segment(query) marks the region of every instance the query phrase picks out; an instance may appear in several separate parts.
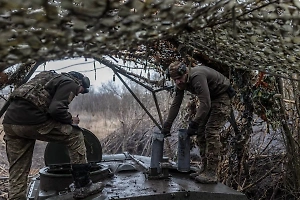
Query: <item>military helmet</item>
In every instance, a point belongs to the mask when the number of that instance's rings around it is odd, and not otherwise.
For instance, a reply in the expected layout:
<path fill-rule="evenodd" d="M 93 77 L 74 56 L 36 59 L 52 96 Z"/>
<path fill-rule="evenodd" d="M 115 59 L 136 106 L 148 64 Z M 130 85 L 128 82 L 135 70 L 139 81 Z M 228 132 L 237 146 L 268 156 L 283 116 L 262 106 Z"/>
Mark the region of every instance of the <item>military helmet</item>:
<path fill-rule="evenodd" d="M 67 73 L 76 79 L 79 80 L 79 81 L 83 87 L 84 89 L 85 90 L 81 93 L 87 93 L 89 92 L 90 82 L 89 78 L 78 72 L 74 71 L 71 71 Z"/>

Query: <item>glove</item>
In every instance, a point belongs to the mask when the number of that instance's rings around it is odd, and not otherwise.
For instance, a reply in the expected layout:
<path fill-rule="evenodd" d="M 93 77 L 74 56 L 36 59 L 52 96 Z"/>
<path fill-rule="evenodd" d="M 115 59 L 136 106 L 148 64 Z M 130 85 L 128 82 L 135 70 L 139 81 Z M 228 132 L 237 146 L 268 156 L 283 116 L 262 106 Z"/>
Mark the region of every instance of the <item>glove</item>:
<path fill-rule="evenodd" d="M 161 128 L 161 133 L 165 136 L 163 137 L 167 137 L 171 136 L 170 131 L 172 124 L 165 122 L 163 125 L 162 130 Z"/>
<path fill-rule="evenodd" d="M 187 135 L 191 136 L 196 135 L 197 135 L 197 131 L 199 124 L 199 123 L 193 121 L 192 120 L 189 124 L 187 131 Z"/>

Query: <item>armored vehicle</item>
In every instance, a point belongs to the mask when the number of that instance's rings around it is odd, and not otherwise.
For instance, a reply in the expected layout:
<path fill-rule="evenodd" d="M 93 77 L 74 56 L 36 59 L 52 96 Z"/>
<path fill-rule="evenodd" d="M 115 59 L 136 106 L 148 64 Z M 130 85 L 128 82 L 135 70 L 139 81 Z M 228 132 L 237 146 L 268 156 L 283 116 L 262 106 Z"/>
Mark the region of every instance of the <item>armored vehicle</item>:
<path fill-rule="evenodd" d="M 220 183 L 216 184 L 200 184 L 189 178 L 189 173 L 197 171 L 197 167 L 191 165 L 188 170 L 180 170 L 177 163 L 169 160 L 168 157 L 163 157 L 157 165 L 155 160 L 160 151 L 156 141 L 152 139 L 152 153 L 151 157 L 133 155 L 127 152 L 109 155 L 102 155 L 102 148 L 99 140 L 93 133 L 86 129 L 82 129 L 84 134 L 88 160 L 92 167 L 91 178 L 94 182 L 101 181 L 106 185 L 102 192 L 89 197 L 86 199 L 97 199 L 101 200 L 112 199 L 139 199 L 143 200 L 162 199 L 179 199 L 203 199 L 240 200 L 247 199 L 245 195 L 230 188 Z M 27 195 L 27 200 L 38 200 L 73 199 L 72 194 L 72 177 L 70 171 L 70 162 L 67 150 L 65 146 L 57 143 L 47 143 L 44 155 L 45 167 L 41 168 L 37 177 L 33 177 L 28 188 Z"/>

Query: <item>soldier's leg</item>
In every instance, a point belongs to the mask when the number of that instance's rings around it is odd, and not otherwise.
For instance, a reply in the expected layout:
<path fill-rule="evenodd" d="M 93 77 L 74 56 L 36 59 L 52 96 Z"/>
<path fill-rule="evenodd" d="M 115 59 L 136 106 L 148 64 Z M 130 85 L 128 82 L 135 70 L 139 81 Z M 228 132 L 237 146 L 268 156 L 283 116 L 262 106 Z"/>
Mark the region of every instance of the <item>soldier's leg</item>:
<path fill-rule="evenodd" d="M 201 168 L 199 172 L 201 173 L 206 168 L 207 164 L 207 160 L 205 152 L 206 152 L 206 140 L 205 127 L 199 127 L 198 132 L 196 138 L 197 144 L 199 148 L 200 152 L 201 160 Z"/>
<path fill-rule="evenodd" d="M 50 135 L 56 136 L 56 131 L 63 133 L 63 135 L 67 136 L 64 140 L 63 138 L 63 143 L 67 146 L 69 153 L 71 164 L 83 164 L 87 163 L 86 150 L 85 144 L 84 141 L 84 137 L 81 129 L 74 127 L 70 125 L 63 125 L 55 128 L 50 133 Z"/>
<path fill-rule="evenodd" d="M 206 169 L 207 163 L 207 158 L 205 153 L 206 151 L 207 142 L 206 139 L 205 126 L 199 126 L 197 132 L 196 141 L 197 145 L 199 148 L 201 160 L 201 163 L 197 172 L 193 173 L 190 174 L 190 177 L 194 179 L 194 178 L 200 174 Z M 206 120 L 207 122 L 208 118 L 208 116 Z"/>
<path fill-rule="evenodd" d="M 211 112 L 205 129 L 206 135 L 206 140 L 207 146 L 206 150 L 207 164 L 205 172 L 203 177 L 198 177 L 198 181 L 204 183 L 217 183 L 217 171 L 219 163 L 220 157 L 220 150 L 221 146 L 220 139 L 220 131 L 228 119 L 228 117 L 230 110 L 230 100 L 227 94 L 224 94 L 212 102 Z"/>
<path fill-rule="evenodd" d="M 24 137 L 33 138 L 44 141 L 51 142 L 58 142 L 63 144 L 66 145 L 69 153 L 71 164 L 80 164 L 87 163 L 86 153 L 86 149 L 84 141 L 84 137 L 81 130 L 82 129 L 76 128 L 68 124 L 64 124 L 54 121 L 50 120 L 42 124 L 38 125 L 37 124 L 30 134 L 24 135 Z"/>
<path fill-rule="evenodd" d="M 196 172 L 190 174 L 190 178 L 194 179 L 196 177 L 200 174 L 206 169 L 207 163 L 207 159 L 205 154 L 206 150 L 206 139 L 205 134 L 204 127 L 199 127 L 198 130 L 196 138 L 196 142 L 200 152 L 201 162 L 199 168 Z"/>
<path fill-rule="evenodd" d="M 34 139 L 28 139 L 20 137 L 15 133 L 17 132 L 24 131 L 21 126 L 19 126 L 4 124 L 5 137 L 4 137 L 6 144 L 6 151 L 9 164 L 9 200 L 19 199 L 18 200 L 22 199 L 26 199 L 27 184 L 29 171 L 30 171 L 31 164 L 35 141 Z"/>
<path fill-rule="evenodd" d="M 84 137 L 81 129 L 70 125 L 62 124 L 57 123 L 53 129 L 46 134 L 40 135 L 41 139 L 52 141 L 59 141 L 63 143 L 67 146 L 72 166 L 72 174 L 74 182 L 75 189 L 73 193 L 73 198 L 77 199 L 81 199 L 102 191 L 104 186 L 102 182 L 92 183 L 90 176 L 90 169 L 91 169 L 90 165 L 87 161 L 86 153 L 86 149 L 84 141 Z"/>
<path fill-rule="evenodd" d="M 55 137 L 57 133 L 55 131 L 60 131 L 64 134 L 68 135 L 68 137 L 64 139 L 64 143 L 68 146 L 69 153 L 72 166 L 72 174 L 74 182 L 75 189 L 73 193 L 73 199 L 82 199 L 91 195 L 102 191 L 104 187 L 103 182 L 92 183 L 90 176 L 90 171 L 91 167 L 87 160 L 86 153 L 86 149 L 84 141 L 84 137 L 81 129 L 68 125 L 62 125 L 61 127 L 57 127 L 52 130 L 49 134 Z"/>

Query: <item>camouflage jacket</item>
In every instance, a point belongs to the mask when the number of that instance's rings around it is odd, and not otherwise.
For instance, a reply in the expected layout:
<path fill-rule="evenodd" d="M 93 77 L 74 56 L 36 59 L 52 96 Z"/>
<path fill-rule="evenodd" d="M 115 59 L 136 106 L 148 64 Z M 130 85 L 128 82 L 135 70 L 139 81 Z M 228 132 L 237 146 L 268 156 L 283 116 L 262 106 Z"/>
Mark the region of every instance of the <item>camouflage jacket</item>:
<path fill-rule="evenodd" d="M 68 111 L 69 105 L 73 99 L 78 93 L 79 87 L 79 83 L 75 80 L 69 77 L 62 74 L 58 74 L 54 72 L 45 71 L 38 74 L 28 82 L 24 84 L 18 88 L 14 90 L 10 97 L 11 102 L 9 108 L 8 108 L 4 117 L 3 123 L 24 125 L 29 124 L 38 124 L 44 122 L 50 118 L 51 118 L 62 123 L 72 124 L 72 116 Z"/>

